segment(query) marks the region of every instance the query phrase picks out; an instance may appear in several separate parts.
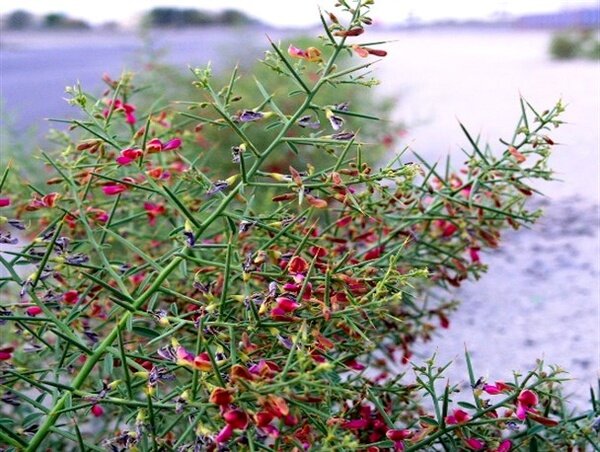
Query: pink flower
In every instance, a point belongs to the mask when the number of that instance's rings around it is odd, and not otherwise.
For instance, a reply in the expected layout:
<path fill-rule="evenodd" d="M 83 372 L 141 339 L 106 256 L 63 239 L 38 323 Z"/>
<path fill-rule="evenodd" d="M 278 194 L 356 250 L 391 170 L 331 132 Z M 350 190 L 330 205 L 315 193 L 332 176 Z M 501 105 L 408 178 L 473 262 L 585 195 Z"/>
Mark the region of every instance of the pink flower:
<path fill-rule="evenodd" d="M 369 56 L 369 55 L 373 55 L 381 57 L 385 57 L 387 54 L 386 50 L 375 49 L 364 47 L 362 47 L 356 44 L 355 43 L 352 47 L 352 48 L 357 54 L 359 56 L 363 58 L 365 58 Z"/>
<path fill-rule="evenodd" d="M 102 187 L 102 190 L 106 196 L 113 196 L 123 192 L 127 190 L 127 186 L 126 186 L 122 184 L 110 184 Z"/>
<path fill-rule="evenodd" d="M 394 442 L 394 447 L 396 451 L 404 451 L 404 440 L 411 437 L 413 433 L 407 429 L 391 429 L 386 432 L 386 437 Z"/>
<path fill-rule="evenodd" d="M 446 417 L 446 423 L 449 424 L 459 424 L 467 422 L 470 418 L 470 417 L 466 411 L 459 409 L 454 409 L 453 414 Z"/>
<path fill-rule="evenodd" d="M 469 438 L 465 440 L 466 445 L 472 450 L 481 450 L 485 448 L 485 442 L 477 438 Z"/>
<path fill-rule="evenodd" d="M 11 202 L 9 198 L 0 198 L 0 207 L 5 207 L 9 206 Z"/>
<path fill-rule="evenodd" d="M 215 438 L 216 443 L 222 443 L 226 442 L 230 439 L 233 434 L 233 430 L 234 430 L 230 425 L 226 425 L 218 434 Z"/>
<path fill-rule="evenodd" d="M 294 311 L 300 306 L 295 300 L 285 297 L 279 297 L 276 299 L 277 305 L 277 307 L 284 311 L 284 312 L 289 313 Z"/>
<path fill-rule="evenodd" d="M 501 443 L 500 443 L 499 447 L 494 450 L 493 452 L 510 452 L 510 451 L 512 448 L 512 442 L 509 440 L 505 440 Z"/>
<path fill-rule="evenodd" d="M 518 419 L 523 420 L 526 418 L 528 413 L 535 412 L 535 406 L 538 404 L 539 400 L 536 394 L 532 390 L 526 389 L 521 391 L 521 392 L 517 398 L 517 407 L 516 414 Z"/>
<path fill-rule="evenodd" d="M 310 47 L 305 50 L 296 47 L 291 44 L 288 49 L 288 54 L 294 58 L 303 59 L 309 62 L 321 62 L 322 60 L 321 51 L 314 47 Z"/>
<path fill-rule="evenodd" d="M 43 312 L 41 308 L 38 306 L 30 306 L 30 307 L 25 310 L 27 311 L 25 311 L 27 315 L 34 317 L 42 313 Z"/>
<path fill-rule="evenodd" d="M 511 388 L 503 382 L 498 381 L 494 385 L 486 384 L 483 386 L 483 390 L 487 393 L 491 395 L 497 395 L 502 393 Z"/>
<path fill-rule="evenodd" d="M 118 99 L 113 102 L 112 100 L 108 100 L 107 104 L 109 108 L 108 108 L 103 111 L 103 116 L 107 118 L 110 113 L 110 108 L 112 105 L 112 110 L 115 111 L 123 112 L 127 123 L 132 125 L 135 124 L 136 120 L 134 113 L 136 109 L 132 104 L 124 103 Z"/>
<path fill-rule="evenodd" d="M 121 151 L 120 156 L 115 159 L 117 163 L 122 166 L 128 165 L 140 157 L 144 152 L 140 149 L 129 148 Z"/>

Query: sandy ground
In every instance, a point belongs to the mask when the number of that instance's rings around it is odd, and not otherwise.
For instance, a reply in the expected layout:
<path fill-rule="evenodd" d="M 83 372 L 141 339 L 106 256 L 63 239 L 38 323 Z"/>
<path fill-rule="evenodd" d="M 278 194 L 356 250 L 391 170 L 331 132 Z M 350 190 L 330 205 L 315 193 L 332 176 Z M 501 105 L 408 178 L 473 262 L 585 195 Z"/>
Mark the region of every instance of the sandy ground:
<path fill-rule="evenodd" d="M 505 241 L 497 251 L 485 255 L 483 261 L 489 265 L 489 272 L 478 281 L 467 284 L 452 294 L 463 303 L 451 319 L 450 329 L 442 331 L 433 341 L 419 346 L 416 356 L 426 358 L 436 351 L 440 364 L 450 361 L 454 362 L 448 373 L 451 383 L 468 382 L 468 375 L 463 351 L 463 344 L 469 349 L 477 373 L 490 381 L 512 378 L 511 370 L 526 372 L 535 367 L 536 359 L 543 358 L 545 363 L 558 365 L 568 370 L 571 380 L 565 384 L 566 393 L 572 394 L 571 400 L 574 407 L 585 408 L 589 395 L 590 384 L 596 386 L 600 368 L 599 306 L 600 242 L 598 231 L 598 206 L 580 198 L 571 197 L 558 201 L 541 202 L 546 214 L 532 229 L 508 232 L 505 236 Z"/>

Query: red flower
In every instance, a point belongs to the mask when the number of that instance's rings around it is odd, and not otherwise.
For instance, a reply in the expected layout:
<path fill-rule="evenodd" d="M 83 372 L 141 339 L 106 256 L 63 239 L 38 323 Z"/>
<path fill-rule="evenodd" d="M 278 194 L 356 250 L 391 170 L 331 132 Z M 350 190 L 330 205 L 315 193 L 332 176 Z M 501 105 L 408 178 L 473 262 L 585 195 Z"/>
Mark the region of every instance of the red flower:
<path fill-rule="evenodd" d="M 43 208 L 50 208 L 54 207 L 56 200 L 61 196 L 57 193 L 53 192 L 42 197 L 39 197 L 39 195 L 35 195 L 34 199 L 30 201 L 30 204 L 25 209 L 29 211 L 34 211 Z"/>
<path fill-rule="evenodd" d="M 470 247 L 469 250 L 469 254 L 472 262 L 475 263 L 479 263 L 480 261 L 479 250 L 481 249 L 478 247 Z"/>
<path fill-rule="evenodd" d="M 94 405 L 93 405 L 91 409 L 91 413 L 96 417 L 100 417 L 104 414 L 104 410 L 100 405 L 96 404 Z"/>
<path fill-rule="evenodd" d="M 167 179 L 170 177 L 170 173 L 166 171 L 161 167 L 156 167 L 147 171 L 146 174 L 154 179 L 157 179 L 162 180 Z"/>
<path fill-rule="evenodd" d="M 447 424 L 461 424 L 467 422 L 470 418 L 470 417 L 466 411 L 459 409 L 455 409 L 452 415 L 447 416 L 445 420 Z"/>
<path fill-rule="evenodd" d="M 304 273 L 308 270 L 308 264 L 302 257 L 298 256 L 293 256 L 288 265 L 288 268 L 289 272 L 293 274 Z"/>
<path fill-rule="evenodd" d="M 233 399 L 232 395 L 230 390 L 218 387 L 213 390 L 210 396 L 209 401 L 214 404 L 222 406 L 228 405 L 232 403 Z"/>
<path fill-rule="evenodd" d="M 264 427 L 270 423 L 274 418 L 275 416 L 271 413 L 267 411 L 261 411 L 257 413 L 256 413 L 254 417 L 257 426 L 260 427 Z"/>
<path fill-rule="evenodd" d="M 336 36 L 345 37 L 353 37 L 358 36 L 364 33 L 364 28 L 363 28 L 358 27 L 347 30 L 339 30 L 332 33 Z"/>
<path fill-rule="evenodd" d="M 0 207 L 5 207 L 9 206 L 11 202 L 9 198 L 0 198 Z"/>
<path fill-rule="evenodd" d="M 79 295 L 77 291 L 75 290 L 68 290 L 70 291 L 65 292 L 62 297 L 63 301 L 68 304 L 75 304 L 77 303 L 79 299 Z"/>
<path fill-rule="evenodd" d="M 12 347 L 3 347 L 5 348 L 0 348 L 0 361 L 4 361 L 8 360 L 12 358 L 12 354 L 14 350 L 14 348 Z"/>
<path fill-rule="evenodd" d="M 337 227 L 343 228 L 344 227 L 351 223 L 352 219 L 353 218 L 349 215 L 347 215 L 337 220 L 336 223 Z"/>
<path fill-rule="evenodd" d="M 342 423 L 341 427 L 345 429 L 352 429 L 350 430 L 359 429 L 363 429 L 367 427 L 369 423 L 367 419 L 352 419 L 354 420 L 349 420 Z"/>
<path fill-rule="evenodd" d="M 370 250 L 365 253 L 364 258 L 365 260 L 369 260 L 378 259 L 382 254 L 384 250 L 384 246 L 379 246 Z"/>
<path fill-rule="evenodd" d="M 196 356 L 193 361 L 193 367 L 199 370 L 204 371 L 208 371 L 212 369 L 212 363 L 211 363 L 209 354 L 206 352 L 204 352 L 199 355 Z"/>
<path fill-rule="evenodd" d="M 149 202 L 144 202 L 144 208 L 148 216 L 149 224 L 154 227 L 156 223 L 156 217 L 165 213 L 166 211 L 165 206 L 162 204 L 153 203 Z"/>

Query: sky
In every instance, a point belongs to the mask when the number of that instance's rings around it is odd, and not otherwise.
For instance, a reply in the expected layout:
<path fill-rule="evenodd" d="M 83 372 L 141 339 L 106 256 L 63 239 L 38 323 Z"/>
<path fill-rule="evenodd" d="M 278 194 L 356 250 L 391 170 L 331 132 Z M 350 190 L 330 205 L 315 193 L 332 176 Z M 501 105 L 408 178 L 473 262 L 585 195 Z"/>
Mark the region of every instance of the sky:
<path fill-rule="evenodd" d="M 270 24 L 282 26 L 307 26 L 315 23 L 317 7 L 332 10 L 334 0 L 124 0 L 86 0 L 1 0 L 0 5 L 0 15 L 18 9 L 23 9 L 38 14 L 53 12 L 66 12 L 70 17 L 83 19 L 94 24 L 110 21 L 130 23 L 142 12 L 156 6 L 167 6 L 195 8 L 217 11 L 227 8 L 239 9 Z M 600 0 L 376 0 L 372 16 L 382 24 L 402 22 L 410 15 L 423 20 L 487 18 L 495 13 L 502 12 L 517 14 L 554 11 L 569 8 L 596 6 L 600 9 Z"/>

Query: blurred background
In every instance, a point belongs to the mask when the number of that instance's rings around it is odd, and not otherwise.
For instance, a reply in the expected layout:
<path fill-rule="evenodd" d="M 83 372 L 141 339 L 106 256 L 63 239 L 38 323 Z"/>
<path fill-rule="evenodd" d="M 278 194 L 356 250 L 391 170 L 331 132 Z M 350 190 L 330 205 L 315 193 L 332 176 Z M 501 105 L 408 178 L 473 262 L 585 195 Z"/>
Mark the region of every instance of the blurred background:
<path fill-rule="evenodd" d="M 561 182 L 547 183 L 538 188 L 548 195 L 540 204 L 548 214 L 532 230 L 508 236 L 503 249 L 486 257 L 491 270 L 479 283 L 462 288 L 455 296 L 463 302 L 449 329 L 419 350 L 419 357 L 427 357 L 437 350 L 442 360 L 456 360 L 452 376 L 461 380 L 465 375 L 460 351 L 465 343 L 482 375 L 492 379 L 507 375 L 510 369 L 527 370 L 538 357 L 567 368 L 575 379 L 569 387 L 577 404 L 585 399 L 590 384 L 595 384 L 600 366 L 599 203 L 600 84 L 600 3 L 596 0 L 456 0 L 449 2 L 429 0 L 376 0 L 368 41 L 392 40 L 385 47 L 388 53 L 375 71 L 382 84 L 372 89 L 374 95 L 392 99 L 389 115 L 402 126 L 391 153 L 407 146 L 434 162 L 450 155 L 461 164 L 461 146 L 468 145 L 457 122 L 501 151 L 500 137 L 511 139 L 519 114 L 520 94 L 541 111 L 552 107 L 560 97 L 567 106 L 564 126 L 549 135 L 558 143 L 552 163 Z M 319 34 L 318 9 L 332 10 L 333 1 L 231 0 L 216 2 L 205 0 L 152 0 L 132 2 L 57 0 L 52 2 L 4 0 L 1 4 L 0 63 L 1 133 L 0 152 L 17 149 L 24 157 L 45 142 L 44 136 L 51 126 L 44 118 L 67 118 L 77 113 L 65 100 L 64 88 L 80 82 L 86 90 L 100 95 L 104 72 L 116 79 L 124 69 L 143 73 L 161 66 L 165 83 L 171 78 L 186 82 L 187 66 L 202 66 L 210 59 L 217 74 L 238 64 L 252 68 L 268 45 L 265 34 L 278 40 Z"/>

